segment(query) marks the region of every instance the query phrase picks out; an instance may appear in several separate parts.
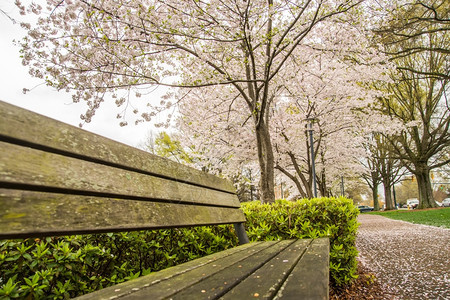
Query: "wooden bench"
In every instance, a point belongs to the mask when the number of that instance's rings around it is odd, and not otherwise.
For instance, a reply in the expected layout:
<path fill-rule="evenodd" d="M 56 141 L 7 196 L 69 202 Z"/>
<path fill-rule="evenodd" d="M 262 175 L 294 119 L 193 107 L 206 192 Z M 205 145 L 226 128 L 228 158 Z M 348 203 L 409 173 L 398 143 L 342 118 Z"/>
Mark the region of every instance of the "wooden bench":
<path fill-rule="evenodd" d="M 245 219 L 233 187 L 228 181 L 65 124 L 0 101 L 0 239 L 20 238 L 181 227 L 224 224 L 234 224 L 240 246 L 170 268 L 83 296 L 87 299 L 113 299 L 117 298 L 148 299 L 244 299 L 249 298 L 328 299 L 329 248 L 328 239 L 279 241 L 249 243 L 243 225 Z"/>

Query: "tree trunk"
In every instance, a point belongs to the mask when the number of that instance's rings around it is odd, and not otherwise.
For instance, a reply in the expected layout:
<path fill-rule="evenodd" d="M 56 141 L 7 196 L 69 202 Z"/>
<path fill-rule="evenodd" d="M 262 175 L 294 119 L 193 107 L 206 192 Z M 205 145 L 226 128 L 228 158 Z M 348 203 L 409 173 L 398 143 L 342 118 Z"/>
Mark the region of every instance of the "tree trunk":
<path fill-rule="evenodd" d="M 415 165 L 415 175 L 417 179 L 418 188 L 419 194 L 419 204 L 418 208 L 432 208 L 437 207 L 433 196 L 433 192 L 431 184 L 430 175 L 430 169 L 426 163 L 419 163 Z"/>
<path fill-rule="evenodd" d="M 303 189 L 301 184 L 297 177 L 288 172 L 287 170 L 278 165 L 277 164 L 276 169 L 277 169 L 287 176 L 292 181 L 293 181 L 297 188 L 302 198 L 307 198 L 307 196 Z"/>
<path fill-rule="evenodd" d="M 291 152 L 287 152 L 290 158 L 295 170 L 297 175 L 300 179 L 302 183 L 305 190 L 306 195 L 302 197 L 311 199 L 313 197 L 312 184 L 312 180 L 310 175 L 309 177 L 309 181 L 302 172 L 298 164 L 294 154 Z M 307 173 L 311 175 L 311 171 L 307 171 L 309 172 Z M 310 165 L 308 169 L 311 169 Z M 298 191 L 301 193 L 301 190 Z"/>
<path fill-rule="evenodd" d="M 317 183 L 319 188 L 319 191 L 322 197 L 330 197 L 328 189 L 326 183 L 325 173 L 323 170 L 320 175 L 320 181 L 318 177 Z"/>
<path fill-rule="evenodd" d="M 371 188 L 372 192 L 374 206 L 374 210 L 377 211 L 381 210 L 380 209 L 379 201 L 378 196 L 378 185 L 373 184 L 375 185 Z"/>
<path fill-rule="evenodd" d="M 391 193 L 391 189 L 390 180 L 387 178 L 383 178 L 383 183 L 385 198 L 385 210 L 391 210 L 395 209 L 393 202 Z"/>
<path fill-rule="evenodd" d="M 261 173 L 260 186 L 261 184 L 261 201 L 264 203 L 272 203 L 275 201 L 274 182 L 274 158 L 273 151 L 268 128 L 267 123 L 261 122 L 256 128 L 255 132 L 256 134 L 257 143 L 258 157 Z"/>

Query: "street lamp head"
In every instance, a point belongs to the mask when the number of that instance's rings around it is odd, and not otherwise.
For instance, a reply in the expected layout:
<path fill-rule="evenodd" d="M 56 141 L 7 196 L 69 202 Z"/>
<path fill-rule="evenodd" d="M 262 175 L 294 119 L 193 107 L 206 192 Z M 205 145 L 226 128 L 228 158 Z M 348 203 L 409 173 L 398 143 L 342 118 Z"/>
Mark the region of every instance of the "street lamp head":
<path fill-rule="evenodd" d="M 318 121 L 318 118 L 314 117 L 309 117 L 311 118 L 307 118 L 303 120 L 310 122 L 306 124 L 305 125 L 306 131 L 309 132 L 313 132 L 312 126 L 315 121 Z M 309 124 L 309 128 L 308 130 L 308 126 Z"/>
<path fill-rule="evenodd" d="M 307 121 L 313 123 L 314 121 L 318 121 L 318 118 L 314 117 L 309 117 L 305 119 Z"/>

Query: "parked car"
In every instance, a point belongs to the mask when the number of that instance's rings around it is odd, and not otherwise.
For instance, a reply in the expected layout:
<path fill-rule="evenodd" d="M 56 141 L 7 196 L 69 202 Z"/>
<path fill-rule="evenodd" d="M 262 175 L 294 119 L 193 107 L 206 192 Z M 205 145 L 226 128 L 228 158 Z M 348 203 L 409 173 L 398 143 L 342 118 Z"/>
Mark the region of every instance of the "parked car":
<path fill-rule="evenodd" d="M 413 199 L 408 199 L 407 201 L 407 205 L 408 209 L 413 209 L 417 208 L 419 204 L 419 200 L 416 198 L 411 198 Z"/>
<path fill-rule="evenodd" d="M 364 212 L 373 211 L 374 209 L 375 208 L 365 205 L 361 205 L 359 206 L 358 207 L 358 208 L 360 212 Z"/>
<path fill-rule="evenodd" d="M 450 207 L 450 198 L 445 198 L 442 202 L 442 207 Z"/>

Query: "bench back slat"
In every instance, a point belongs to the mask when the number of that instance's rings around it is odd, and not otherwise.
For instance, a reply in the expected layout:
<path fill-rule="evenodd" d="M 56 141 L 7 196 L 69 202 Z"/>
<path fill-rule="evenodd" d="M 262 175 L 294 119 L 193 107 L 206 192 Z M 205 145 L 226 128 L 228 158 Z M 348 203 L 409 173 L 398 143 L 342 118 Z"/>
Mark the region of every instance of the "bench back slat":
<path fill-rule="evenodd" d="M 246 221 L 231 183 L 217 177 L 145 152 L 8 104 L 0 102 L 0 238 L 26 237 L 101 232 L 106 232 L 221 224 L 241 223 Z"/>
<path fill-rule="evenodd" d="M 132 200 L 115 198 L 85 196 L 6 189 L 0 189 L 1 208 L 0 229 L 0 239 L 17 238 L 74 234 L 108 232 L 183 227 L 195 225 L 226 224 L 233 222 L 246 222 L 241 210 L 230 208 L 202 206 Z"/>
<path fill-rule="evenodd" d="M 61 152 L 65 155 L 80 156 L 86 160 L 99 161 L 105 164 L 117 165 L 132 170 L 137 170 L 161 177 L 165 177 L 192 184 L 234 193 L 235 189 L 231 183 L 218 177 L 183 165 L 109 139 L 35 113 L 4 102 L 0 101 L 0 140 L 7 141 L 13 140 L 17 143 L 33 147 L 44 148 L 49 152 Z"/>
<path fill-rule="evenodd" d="M 14 188 L 18 186 L 22 189 L 51 191 L 101 196 L 112 196 L 122 198 L 147 200 L 152 199 L 193 203 L 236 207 L 240 206 L 239 202 L 233 194 L 228 193 L 170 180 L 91 162 L 21 146 L 0 142 L 0 160 L 2 164 L 1 174 L 4 186 Z"/>

